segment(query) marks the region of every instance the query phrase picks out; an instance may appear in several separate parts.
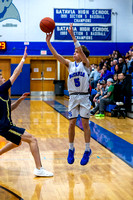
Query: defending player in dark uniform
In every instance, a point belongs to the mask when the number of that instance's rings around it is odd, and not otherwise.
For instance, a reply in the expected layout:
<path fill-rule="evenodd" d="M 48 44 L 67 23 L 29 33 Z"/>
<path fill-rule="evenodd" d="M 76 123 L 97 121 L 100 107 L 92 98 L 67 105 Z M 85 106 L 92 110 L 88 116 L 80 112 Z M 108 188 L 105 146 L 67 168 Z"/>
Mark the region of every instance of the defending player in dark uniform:
<path fill-rule="evenodd" d="M 19 64 L 14 71 L 12 75 L 9 79 L 9 80 L 5 82 L 5 80 L 0 72 L 0 135 L 7 139 L 10 142 L 5 145 L 1 150 L 0 148 L 0 155 L 12 149 L 21 145 L 21 141 L 27 142 L 29 144 L 31 152 L 33 156 L 35 163 L 36 167 L 34 171 L 34 174 L 37 176 L 43 176 L 47 177 L 49 176 L 53 176 L 53 173 L 46 171 L 42 166 L 40 156 L 37 139 L 26 131 L 24 128 L 20 128 L 14 125 L 11 118 L 11 110 L 15 109 L 25 97 L 26 95 L 27 94 L 23 94 L 17 101 L 12 104 L 10 99 L 8 93 L 9 88 L 13 85 L 14 82 L 17 78 L 21 72 L 24 62 L 27 56 L 27 47 L 25 47 L 25 49 L 23 57 Z"/>

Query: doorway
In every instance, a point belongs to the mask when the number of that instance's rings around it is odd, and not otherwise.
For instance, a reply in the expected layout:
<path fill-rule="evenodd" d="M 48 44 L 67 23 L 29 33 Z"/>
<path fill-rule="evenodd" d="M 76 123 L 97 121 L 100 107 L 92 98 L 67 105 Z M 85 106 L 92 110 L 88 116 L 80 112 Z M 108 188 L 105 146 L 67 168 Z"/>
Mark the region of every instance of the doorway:
<path fill-rule="evenodd" d="M 31 95 L 53 95 L 54 93 L 54 86 L 53 82 L 57 77 L 57 61 L 55 60 L 31 60 L 31 72 L 30 79 L 31 77 L 30 86 Z"/>

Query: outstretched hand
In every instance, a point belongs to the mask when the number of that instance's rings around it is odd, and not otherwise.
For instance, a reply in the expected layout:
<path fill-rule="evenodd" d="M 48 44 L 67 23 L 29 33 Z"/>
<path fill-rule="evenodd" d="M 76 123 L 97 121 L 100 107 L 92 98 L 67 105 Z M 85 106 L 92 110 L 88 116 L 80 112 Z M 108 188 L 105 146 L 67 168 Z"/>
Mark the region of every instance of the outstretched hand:
<path fill-rule="evenodd" d="M 26 45 L 24 52 L 23 58 L 26 59 L 27 55 L 27 47 Z"/>
<path fill-rule="evenodd" d="M 20 98 L 22 100 L 24 100 L 29 94 L 30 96 L 30 92 L 27 92 L 23 94 Z"/>
<path fill-rule="evenodd" d="M 70 25 L 70 29 L 67 29 L 68 33 L 70 34 L 72 38 L 76 36 L 74 36 L 73 28 L 73 24 L 71 22 Z"/>

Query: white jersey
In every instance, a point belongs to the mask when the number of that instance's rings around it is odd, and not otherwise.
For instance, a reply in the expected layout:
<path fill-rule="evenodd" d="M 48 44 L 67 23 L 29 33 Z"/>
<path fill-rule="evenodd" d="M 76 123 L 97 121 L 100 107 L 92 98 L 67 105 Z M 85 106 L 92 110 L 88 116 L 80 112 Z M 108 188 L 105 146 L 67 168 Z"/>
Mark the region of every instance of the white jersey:
<path fill-rule="evenodd" d="M 89 88 L 89 78 L 90 70 L 86 67 L 84 66 L 82 62 L 78 63 L 74 62 L 70 62 L 69 65 L 68 72 L 69 70 L 68 82 L 67 80 L 69 94 L 71 94 L 75 92 L 80 92 L 87 93 Z"/>

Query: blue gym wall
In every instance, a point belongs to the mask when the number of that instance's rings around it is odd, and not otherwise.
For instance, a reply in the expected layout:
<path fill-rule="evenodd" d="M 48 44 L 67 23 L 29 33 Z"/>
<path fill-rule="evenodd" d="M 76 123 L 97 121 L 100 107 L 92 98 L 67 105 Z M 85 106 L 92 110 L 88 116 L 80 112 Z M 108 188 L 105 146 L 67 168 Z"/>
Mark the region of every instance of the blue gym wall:
<path fill-rule="evenodd" d="M 11 88 L 11 95 L 21 95 L 26 92 L 30 92 L 30 64 L 24 64 L 23 69 L 16 81 L 14 83 L 12 87 Z M 11 64 L 11 75 L 17 66 L 17 64 Z"/>
<path fill-rule="evenodd" d="M 124 56 L 127 51 L 128 51 L 130 47 L 133 43 L 129 42 L 121 42 L 117 43 L 113 42 L 94 42 L 96 43 L 90 42 L 81 42 L 81 44 L 86 45 L 90 51 L 90 56 L 107 56 L 115 50 L 119 50 Z M 7 42 L 7 50 L 2 52 L 0 50 L 0 55 L 23 55 L 24 49 L 24 42 Z M 73 42 L 52 42 L 53 45 L 59 54 L 64 55 L 73 55 L 74 50 L 74 46 Z M 28 49 L 28 55 L 41 55 L 40 51 L 42 50 L 46 50 L 47 51 L 47 55 L 51 55 L 51 53 L 47 46 L 46 42 L 29 42 Z"/>

